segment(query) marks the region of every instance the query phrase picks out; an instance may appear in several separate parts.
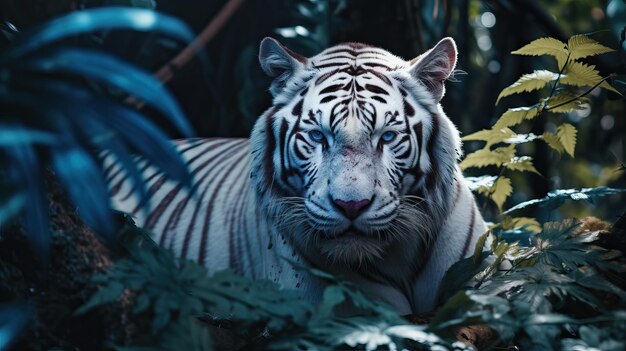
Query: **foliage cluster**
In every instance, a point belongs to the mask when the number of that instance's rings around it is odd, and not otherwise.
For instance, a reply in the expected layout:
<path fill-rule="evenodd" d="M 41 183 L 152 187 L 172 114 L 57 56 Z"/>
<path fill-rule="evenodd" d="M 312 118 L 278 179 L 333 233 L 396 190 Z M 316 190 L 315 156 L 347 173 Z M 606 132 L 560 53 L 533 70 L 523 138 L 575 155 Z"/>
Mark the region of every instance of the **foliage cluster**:
<path fill-rule="evenodd" d="M 165 249 L 154 244 L 146 233 L 127 223 L 125 236 L 129 256 L 121 260 L 107 273 L 93 278 L 102 288 L 78 312 L 83 313 L 98 306 L 114 302 L 129 291 L 133 299 L 133 316 L 144 326 L 135 345 L 117 348 L 123 350 L 164 350 L 183 347 L 189 350 L 214 350 L 226 345 L 211 342 L 215 331 L 226 332 L 236 343 L 227 345 L 235 349 L 304 350 L 366 349 L 447 350 L 472 349 L 452 338 L 457 327 L 486 323 L 499 334 L 487 348 L 497 345 L 517 346 L 525 350 L 547 350 L 570 349 L 575 345 L 606 350 L 621 350 L 624 346 L 626 319 L 626 284 L 620 276 L 626 269 L 622 253 L 598 247 L 599 231 L 582 230 L 574 219 L 561 222 L 546 223 L 538 233 L 528 232 L 529 246 L 502 239 L 504 230 L 493 230 L 499 237 L 492 241 L 490 251 L 475 250 L 474 256 L 459 262 L 449 269 L 439 294 L 444 303 L 428 325 L 411 325 L 389 307 L 369 300 L 343 279 L 309 268 L 300 266 L 328 282 L 321 304 L 314 307 L 298 298 L 295 292 L 282 290 L 272 282 L 255 282 L 226 271 L 207 277 L 205 268 L 193 262 L 175 258 Z M 340 313 L 348 303 L 363 312 L 359 317 L 346 317 Z M 477 247 L 481 247 L 488 237 L 486 232 Z"/>
<path fill-rule="evenodd" d="M 136 191 L 143 197 L 146 193 L 144 179 L 132 154 L 139 155 L 157 166 L 171 178 L 189 185 L 190 179 L 186 166 L 169 141 L 168 137 L 148 118 L 145 111 L 169 121 L 184 134 L 191 135 L 191 128 L 173 96 L 150 74 L 111 55 L 104 52 L 58 45 L 69 38 L 105 30 L 129 30 L 161 33 L 185 42 L 193 41 L 193 35 L 186 25 L 176 19 L 147 10 L 127 8 L 104 8 L 74 13 L 47 23 L 31 33 L 18 37 L 0 57 L 0 165 L 0 224 L 4 224 L 16 214 L 23 213 L 23 224 L 33 245 L 42 256 L 46 256 L 50 240 L 48 210 L 42 176 L 46 168 L 51 167 L 59 181 L 64 185 L 86 224 L 101 234 L 111 236 L 116 230 L 112 223 L 107 186 L 101 170 L 101 161 L 104 156 L 114 157 L 133 179 Z M 142 114 L 129 102 L 141 102 L 147 106 Z"/>
<path fill-rule="evenodd" d="M 491 128 L 479 131 L 463 137 L 463 141 L 485 141 L 484 147 L 467 155 L 461 164 L 462 169 L 479 168 L 490 166 L 498 167 L 500 171 L 496 176 L 483 176 L 474 180 L 474 190 L 492 200 L 500 210 L 513 190 L 510 178 L 504 176 L 505 172 L 515 171 L 539 173 L 533 163 L 532 156 L 517 156 L 517 146 L 537 140 L 542 140 L 560 155 L 564 152 L 574 158 L 577 130 L 571 123 L 562 123 L 556 127 L 556 131 L 546 131 L 540 135 L 529 133 L 517 133 L 511 129 L 525 121 L 532 121 L 547 113 L 555 113 L 566 114 L 578 109 L 583 109 L 588 101 L 587 95 L 598 87 L 618 93 L 607 81 L 611 76 L 601 77 L 595 66 L 582 63 L 580 59 L 615 51 L 584 35 L 577 35 L 570 38 L 567 44 L 553 38 L 540 38 L 511 53 L 519 55 L 544 56 L 552 57 L 557 61 L 558 73 L 547 70 L 536 70 L 532 73 L 525 74 L 514 83 L 503 90 L 499 95 L 497 100 L 515 94 L 549 88 L 549 94 L 534 105 L 508 109 L 494 124 Z M 579 87 L 589 87 L 583 92 L 579 91 Z"/>

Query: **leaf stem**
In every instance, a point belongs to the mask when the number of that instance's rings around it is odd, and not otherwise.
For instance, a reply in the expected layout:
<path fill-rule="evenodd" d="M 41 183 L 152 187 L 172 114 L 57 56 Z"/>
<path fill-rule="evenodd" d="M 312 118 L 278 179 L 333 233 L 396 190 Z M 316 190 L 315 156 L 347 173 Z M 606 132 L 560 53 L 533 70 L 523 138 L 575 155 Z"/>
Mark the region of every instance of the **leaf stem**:
<path fill-rule="evenodd" d="M 559 104 L 550 107 L 546 109 L 546 111 L 550 111 L 551 110 L 562 106 L 568 104 L 581 98 L 587 95 L 605 81 L 610 78 L 613 77 L 613 73 L 608 76 L 603 78 L 589 89 L 580 95 L 577 96 Z"/>

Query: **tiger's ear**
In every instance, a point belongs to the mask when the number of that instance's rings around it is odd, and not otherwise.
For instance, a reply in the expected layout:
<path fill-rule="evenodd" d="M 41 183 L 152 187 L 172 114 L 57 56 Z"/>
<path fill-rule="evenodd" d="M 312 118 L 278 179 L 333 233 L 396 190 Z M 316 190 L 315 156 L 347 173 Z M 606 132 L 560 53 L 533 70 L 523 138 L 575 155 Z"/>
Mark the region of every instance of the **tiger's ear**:
<path fill-rule="evenodd" d="M 304 69 L 307 59 L 303 56 L 292 51 L 282 45 L 273 38 L 266 37 L 261 41 L 259 53 L 259 59 L 261 67 L 268 76 L 275 78 L 270 87 L 270 91 L 274 97 L 279 94 L 285 86 L 288 80 L 299 70 Z"/>
<path fill-rule="evenodd" d="M 455 67 L 457 60 L 457 49 L 454 41 L 451 37 L 446 37 L 437 43 L 435 47 L 411 61 L 411 65 L 409 69 L 410 74 L 424 84 L 438 103 L 445 94 L 444 81 L 449 78 Z"/>

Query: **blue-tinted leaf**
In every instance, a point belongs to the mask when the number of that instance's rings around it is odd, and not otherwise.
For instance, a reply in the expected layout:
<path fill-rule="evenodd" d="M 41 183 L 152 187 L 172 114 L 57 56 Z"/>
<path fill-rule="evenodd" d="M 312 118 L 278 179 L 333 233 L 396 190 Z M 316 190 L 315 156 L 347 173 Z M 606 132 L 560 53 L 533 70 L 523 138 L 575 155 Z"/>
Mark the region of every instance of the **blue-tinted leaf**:
<path fill-rule="evenodd" d="M 15 183 L 24 185 L 24 192 L 28 206 L 24 212 L 24 226 L 29 240 L 34 250 L 42 256 L 43 260 L 47 259 L 48 251 L 51 240 L 49 228 L 48 205 L 44 195 L 43 179 L 41 177 L 42 172 L 35 151 L 31 145 L 10 146 L 4 150 L 9 155 L 10 163 L 13 167 L 12 178 Z"/>
<path fill-rule="evenodd" d="M 12 49 L 8 51 L 0 61 L 10 59 L 15 59 L 56 41 L 72 36 L 103 30 L 127 29 L 128 30 L 160 32 L 164 34 L 189 43 L 195 38 L 192 32 L 181 20 L 149 10 L 123 7 L 107 7 L 74 12 L 44 24 L 31 34 L 20 38 L 15 43 Z"/>
<path fill-rule="evenodd" d="M 106 112 L 107 117 L 104 122 L 121 135 L 125 141 L 129 145 L 140 155 L 164 172 L 169 178 L 179 181 L 186 186 L 191 185 L 191 176 L 185 163 L 167 136 L 143 116 L 132 110 L 123 106 L 109 103 L 104 103 L 97 107 Z"/>
<path fill-rule="evenodd" d="M 101 234 L 109 235 L 115 232 L 110 209 L 108 192 L 98 165 L 90 155 L 81 148 L 74 144 L 67 144 L 52 150 L 52 163 L 57 177 L 67 190 L 72 201 L 76 206 L 79 214 L 86 224 Z"/>
<path fill-rule="evenodd" d="M 37 96 L 38 104 L 44 102 L 45 108 L 41 112 L 49 114 L 51 118 L 62 118 L 54 114 L 70 117 L 74 124 L 82 125 L 85 114 L 94 115 L 90 118 L 97 118 L 113 132 L 134 152 L 143 157 L 162 171 L 171 179 L 179 181 L 186 186 L 191 185 L 191 177 L 186 165 L 166 135 L 144 116 L 130 108 L 91 94 L 78 86 L 64 82 L 46 80 L 48 81 L 34 81 L 31 90 L 38 91 L 41 96 Z M 84 128 L 77 128 L 76 133 L 85 133 Z M 68 99 L 72 100 L 72 104 L 62 103 Z"/>
<path fill-rule="evenodd" d="M 27 61 L 23 66 L 30 69 L 39 70 L 54 73 L 65 73 L 87 78 L 125 92 L 156 108 L 165 116 L 170 118 L 183 134 L 188 136 L 192 134 L 192 129 L 175 100 L 171 95 L 154 76 L 111 56 L 93 51 L 68 49 L 59 51 L 45 57 Z"/>
<path fill-rule="evenodd" d="M 26 196 L 23 192 L 14 190 L 13 193 L 6 197 L 0 197 L 0 228 L 8 220 L 20 212 L 23 208 L 26 202 Z"/>
<path fill-rule="evenodd" d="M 29 129 L 19 125 L 0 123 L 0 147 L 18 144 L 53 144 L 56 140 L 55 136 L 52 133 L 40 130 L 33 129 Z"/>
<path fill-rule="evenodd" d="M 593 187 L 595 188 L 572 189 L 559 189 L 549 192 L 547 196 L 543 198 L 530 200 L 519 204 L 502 213 L 505 214 L 534 205 L 538 205 L 542 207 L 547 207 L 556 208 L 563 204 L 567 200 L 572 200 L 576 201 L 583 200 L 591 201 L 592 197 L 612 195 L 624 192 L 626 192 L 626 189 L 618 189 L 606 187 Z"/>
<path fill-rule="evenodd" d="M 31 316 L 31 312 L 28 306 L 22 303 L 16 303 L 12 304 L 8 304 L 0 305 L 0 350 L 8 350 L 12 343 L 22 330 L 27 326 Z"/>

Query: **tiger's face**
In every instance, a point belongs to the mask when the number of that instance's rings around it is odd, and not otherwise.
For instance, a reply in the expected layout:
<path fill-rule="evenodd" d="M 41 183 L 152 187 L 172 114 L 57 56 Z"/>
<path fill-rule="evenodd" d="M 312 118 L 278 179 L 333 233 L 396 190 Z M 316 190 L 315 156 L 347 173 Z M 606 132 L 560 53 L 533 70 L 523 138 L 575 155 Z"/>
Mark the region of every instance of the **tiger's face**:
<path fill-rule="evenodd" d="M 392 246 L 411 240 L 424 244 L 436 216 L 438 196 L 434 181 L 441 165 L 434 161 L 433 149 L 436 142 L 441 142 L 442 127 L 452 128 L 445 147 L 453 159 L 444 161 L 445 168 L 455 164 L 458 145 L 456 130 L 442 113 L 438 104 L 443 94 L 443 83 L 455 66 L 456 50 L 451 39 L 441 41 L 434 49 L 409 63 L 381 49 L 353 43 L 335 46 L 309 59 L 295 54 L 271 39 L 265 39 L 261 46 L 261 64 L 265 71 L 276 78 L 271 89 L 275 97 L 274 107 L 258 122 L 252 137 L 258 168 L 264 169 L 257 178 L 263 181 L 261 193 L 297 246 L 336 261 L 355 263 L 383 258 Z"/>

